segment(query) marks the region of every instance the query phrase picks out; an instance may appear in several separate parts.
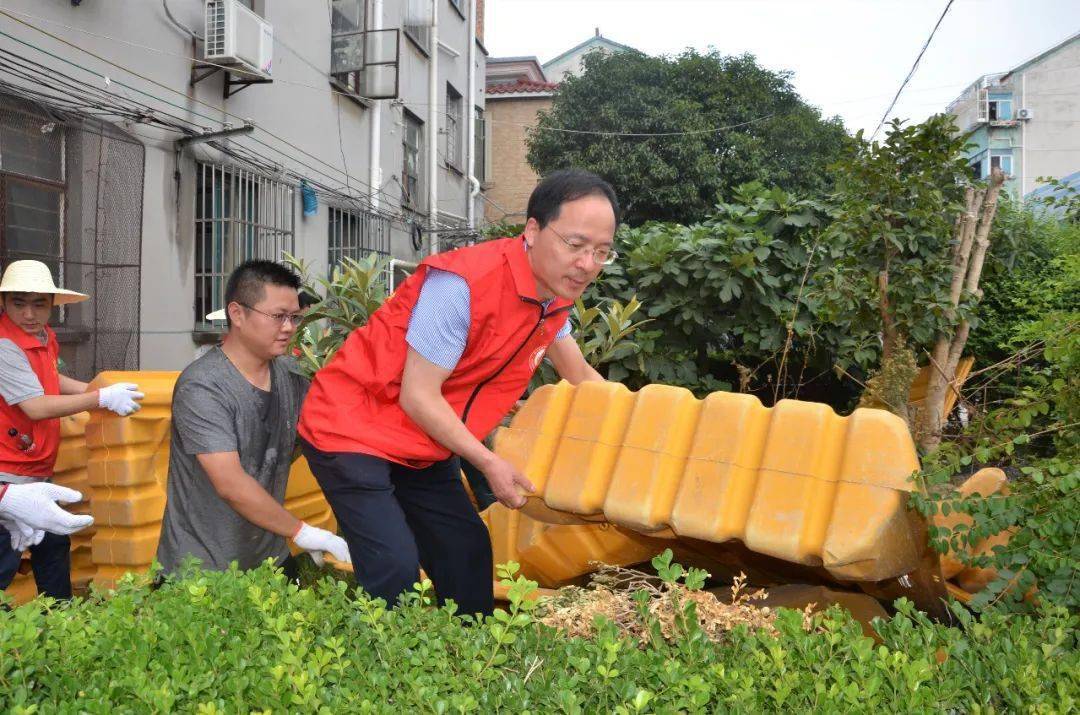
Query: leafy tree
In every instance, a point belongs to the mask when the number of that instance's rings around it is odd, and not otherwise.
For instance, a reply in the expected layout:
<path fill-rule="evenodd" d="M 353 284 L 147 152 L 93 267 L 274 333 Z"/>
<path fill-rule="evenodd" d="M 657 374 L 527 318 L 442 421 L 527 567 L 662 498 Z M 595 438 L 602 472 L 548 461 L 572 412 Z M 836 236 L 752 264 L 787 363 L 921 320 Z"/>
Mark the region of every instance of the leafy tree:
<path fill-rule="evenodd" d="M 683 385 L 701 393 L 724 388 L 760 392 L 769 402 L 779 396 L 795 396 L 790 384 L 777 391 L 774 377 L 786 344 L 790 349 L 795 378 L 828 375 L 836 354 L 857 352 L 871 358 L 875 355 L 866 336 L 860 340 L 817 319 L 821 301 L 812 295 L 808 266 L 819 266 L 822 261 L 811 257 L 815 236 L 828 219 L 824 206 L 777 189 L 752 183 L 734 189 L 732 202 L 718 204 L 709 218 L 690 225 L 653 222 L 637 228 L 623 228 L 618 237 L 620 258 L 590 290 L 589 302 L 611 296 L 627 302 L 635 294 L 651 322 L 635 333 L 635 342 L 642 349 L 609 366 L 608 377 L 636 387 L 653 382 Z"/>
<path fill-rule="evenodd" d="M 676 57 L 651 57 L 637 52 L 587 55 L 581 76 L 568 76 L 562 83 L 550 110 L 542 115 L 529 140 L 529 162 L 541 174 L 568 167 L 589 169 L 611 181 L 619 194 L 628 224 L 635 226 L 650 220 L 690 223 L 701 220 L 719 199 L 735 187 L 754 180 L 792 192 L 809 193 L 827 188 L 829 181 L 823 168 L 839 157 L 849 139 L 839 118 L 825 120 L 792 89 L 790 72 L 773 72 L 759 66 L 752 55 L 732 56 L 689 50 Z M 676 136 L 602 136 L 583 132 L 652 133 L 677 132 Z M 719 127 L 733 127 L 723 131 L 711 131 Z"/>

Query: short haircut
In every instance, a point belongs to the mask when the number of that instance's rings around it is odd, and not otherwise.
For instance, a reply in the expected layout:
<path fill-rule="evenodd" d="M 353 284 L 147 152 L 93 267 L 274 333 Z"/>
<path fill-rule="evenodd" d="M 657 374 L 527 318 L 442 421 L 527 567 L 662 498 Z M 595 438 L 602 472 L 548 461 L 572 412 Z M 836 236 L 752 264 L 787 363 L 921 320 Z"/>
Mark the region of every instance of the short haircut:
<path fill-rule="evenodd" d="M 49 298 L 51 304 L 55 304 L 55 294 L 47 293 L 38 293 L 18 291 L 5 291 L 0 294 L 3 297 L 0 300 L 0 304 L 6 304 L 7 299 L 10 297 L 21 297 L 25 299 L 30 299 L 30 296 L 37 295 L 43 295 Z"/>
<path fill-rule="evenodd" d="M 228 313 L 228 305 L 234 301 L 246 307 L 253 306 L 265 297 L 265 286 L 268 284 L 291 288 L 299 292 L 302 287 L 301 281 L 295 272 L 281 264 L 265 260 L 249 260 L 238 266 L 230 275 L 227 282 L 225 292 L 226 320 L 231 328 L 231 319 Z"/>
<path fill-rule="evenodd" d="M 603 196 L 610 202 L 617 225 L 620 217 L 620 211 L 615 191 L 609 183 L 594 173 L 575 169 L 567 169 L 553 172 L 543 179 L 532 192 L 527 207 L 527 219 L 536 219 L 541 229 L 558 218 L 562 204 L 589 196 Z"/>

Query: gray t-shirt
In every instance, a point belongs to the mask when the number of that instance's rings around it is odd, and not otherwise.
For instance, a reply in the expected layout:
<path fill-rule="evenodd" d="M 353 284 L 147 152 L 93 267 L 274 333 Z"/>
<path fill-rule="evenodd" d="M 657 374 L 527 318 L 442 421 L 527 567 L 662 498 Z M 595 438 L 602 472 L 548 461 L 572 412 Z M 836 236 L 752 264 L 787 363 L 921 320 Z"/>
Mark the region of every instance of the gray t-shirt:
<path fill-rule="evenodd" d="M 32 368 L 25 352 L 10 339 L 2 338 L 0 342 L 0 395 L 7 404 L 13 406 L 34 398 L 44 396 L 44 388 Z M 33 483 L 41 481 L 37 478 L 20 476 L 6 472 L 0 472 L 0 483 Z M 47 343 L 47 335 L 43 332 L 37 337 L 43 345 Z"/>
<path fill-rule="evenodd" d="M 217 346 L 188 366 L 180 375 L 173 393 L 170 457 L 166 504 L 157 556 L 166 573 L 174 572 L 189 555 L 198 558 L 206 570 L 225 570 L 233 560 L 243 569 L 255 568 L 267 558 L 284 559 L 289 553 L 285 539 L 246 520 L 219 496 L 195 456 L 202 454 L 237 451 L 243 469 L 279 502 L 283 502 L 295 443 L 297 419 L 309 382 L 293 370 L 294 364 L 290 358 L 277 358 L 271 365 L 271 392 L 262 391 L 249 383 Z"/>
<path fill-rule="evenodd" d="M 25 352 L 11 340 L 6 338 L 0 338 L 0 395 L 8 405 L 15 405 L 30 399 L 44 395 L 44 388 L 31 366 Z M 38 338 L 45 344 L 46 339 L 44 334 Z"/>

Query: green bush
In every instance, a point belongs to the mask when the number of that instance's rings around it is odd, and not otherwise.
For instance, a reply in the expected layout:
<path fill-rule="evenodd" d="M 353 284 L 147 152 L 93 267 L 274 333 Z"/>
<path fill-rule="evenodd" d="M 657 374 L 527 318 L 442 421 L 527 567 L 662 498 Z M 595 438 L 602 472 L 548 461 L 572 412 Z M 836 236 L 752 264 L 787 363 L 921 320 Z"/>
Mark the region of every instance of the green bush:
<path fill-rule="evenodd" d="M 968 427 L 948 437 L 938 451 L 926 458 L 923 478 L 930 496 L 916 498 L 916 506 L 925 514 L 964 512 L 972 517 L 971 523 L 949 530 L 931 528 L 934 543 L 941 551 L 949 547 L 974 567 L 994 567 L 999 575 L 971 603 L 976 609 L 1000 605 L 1013 610 L 1032 610 L 1037 599 L 1080 611 L 1080 399 L 1080 243 L 1080 225 L 1007 202 L 997 223 L 978 323 L 969 343 L 978 368 L 986 370 L 969 381 L 965 391 L 975 410 Z M 985 465 L 1005 468 L 1010 477 L 1010 495 L 958 499 L 949 487 L 961 476 Z M 982 539 L 1004 530 L 1011 531 L 1010 542 L 982 555 L 971 551 Z M 1077 202 L 1074 191 L 1055 199 L 1062 207 Z"/>
<path fill-rule="evenodd" d="M 738 627 L 717 643 L 690 624 L 680 638 L 643 644 L 620 638 L 612 625 L 601 625 L 592 639 L 569 638 L 536 623 L 524 595 L 536 585 L 520 579 L 512 587 L 513 607 L 482 624 L 472 625 L 423 603 L 430 595 L 426 584 L 396 611 L 351 592 L 345 583 L 326 580 L 302 590 L 264 566 L 254 572 L 188 573 L 185 578 L 151 591 L 144 577 L 128 577 L 113 595 L 63 605 L 41 600 L 0 614 L 0 710 L 17 713 L 272 712 L 546 712 L 971 711 L 1068 712 L 1080 704 L 1080 659 L 1077 648 L 1078 616 L 1052 608 L 1030 617 L 991 613 L 977 618 L 957 610 L 958 627 L 934 624 L 900 600 L 896 617 L 876 624 L 881 644 L 863 636 L 859 625 L 836 610 L 816 618 L 814 630 L 804 631 L 801 611 L 782 611 L 776 620 L 777 636 Z"/>

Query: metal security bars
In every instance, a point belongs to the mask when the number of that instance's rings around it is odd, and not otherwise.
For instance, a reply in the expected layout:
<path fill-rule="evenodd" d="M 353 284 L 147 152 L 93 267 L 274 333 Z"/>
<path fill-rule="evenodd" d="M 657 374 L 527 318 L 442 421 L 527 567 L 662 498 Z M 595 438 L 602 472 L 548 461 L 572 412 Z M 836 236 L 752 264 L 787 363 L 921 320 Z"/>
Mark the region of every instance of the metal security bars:
<path fill-rule="evenodd" d="M 330 206 L 328 228 L 328 264 L 331 271 L 346 258 L 357 260 L 369 253 L 390 254 L 390 222 L 387 218 L 367 212 L 356 212 Z"/>
<path fill-rule="evenodd" d="M 206 314 L 223 307 L 225 283 L 230 272 L 242 262 L 252 259 L 281 260 L 284 252 L 295 253 L 294 186 L 239 167 L 198 162 L 196 171 L 195 210 L 195 291 L 194 322 L 197 330 L 214 330 L 205 319 Z"/>
<path fill-rule="evenodd" d="M 461 136 L 463 120 L 462 109 L 462 95 L 448 82 L 446 86 L 445 143 L 446 150 L 445 159 L 448 165 L 460 171 L 462 166 L 461 151 Z"/>

